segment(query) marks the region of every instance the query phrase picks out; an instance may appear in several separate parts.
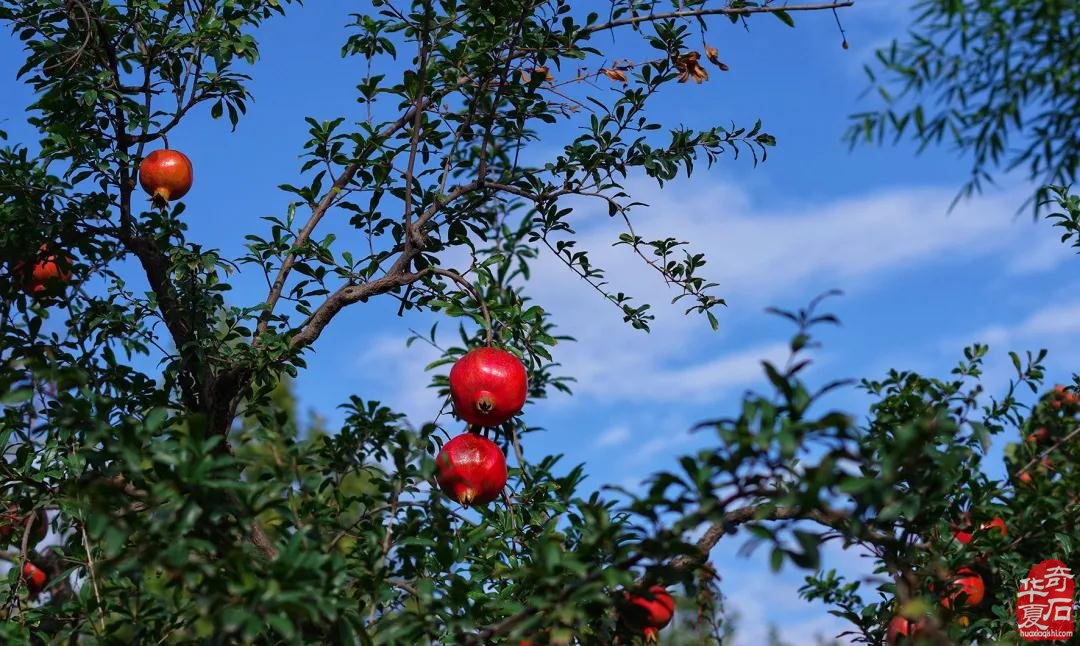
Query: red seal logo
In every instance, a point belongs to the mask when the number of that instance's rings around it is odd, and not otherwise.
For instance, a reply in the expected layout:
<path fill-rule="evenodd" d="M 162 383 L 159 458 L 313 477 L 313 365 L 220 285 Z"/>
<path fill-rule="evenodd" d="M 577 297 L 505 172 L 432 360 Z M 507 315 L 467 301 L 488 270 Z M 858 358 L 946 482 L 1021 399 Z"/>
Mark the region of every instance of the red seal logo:
<path fill-rule="evenodd" d="M 1028 641 L 1062 641 L 1071 638 L 1074 632 L 1074 598 L 1075 585 L 1073 575 L 1062 561 L 1050 559 L 1032 567 L 1027 578 L 1022 579 L 1018 592 L 1017 613 L 1019 631 L 1022 638 Z"/>

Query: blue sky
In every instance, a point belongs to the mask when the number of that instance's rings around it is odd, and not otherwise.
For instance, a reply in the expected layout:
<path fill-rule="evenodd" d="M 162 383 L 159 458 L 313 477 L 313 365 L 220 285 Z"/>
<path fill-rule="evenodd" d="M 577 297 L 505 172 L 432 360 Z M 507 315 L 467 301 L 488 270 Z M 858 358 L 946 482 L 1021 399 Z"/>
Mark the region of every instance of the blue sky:
<path fill-rule="evenodd" d="M 968 172 L 967 161 L 944 149 L 917 155 L 910 145 L 849 151 L 840 139 L 849 114 L 869 105 L 858 98 L 866 85 L 861 69 L 874 49 L 902 30 L 908 16 L 902 2 L 863 0 L 841 14 L 852 48 L 844 51 L 832 14 L 798 14 L 794 31 L 768 16 L 752 21 L 750 31 L 715 20 L 709 38 L 732 71 L 711 71 L 709 83 L 670 88 L 653 107 L 674 125 L 751 124 L 758 117 L 779 142 L 763 165 L 729 158 L 660 189 L 640 177 L 629 183 L 634 198 L 651 205 L 636 212 L 638 232 L 684 238 L 710 258 L 706 270 L 728 302 L 719 333 L 667 303 L 674 294 L 626 250 L 609 247 L 619 231 L 596 205 L 584 206 L 575 217 L 584 245 L 607 270 L 614 286 L 652 304 L 658 315 L 650 336 L 626 327 L 617 311 L 547 257 L 538 264 L 531 293 L 579 343 L 558 346 L 555 356 L 578 381 L 574 398 L 559 396 L 527 409 L 527 422 L 547 429 L 529 438 L 527 453 L 566 453 L 566 464 L 587 463 L 593 488 L 609 482 L 634 487 L 648 472 L 674 467 L 676 457 L 709 440 L 686 432 L 695 422 L 731 412 L 745 389 L 761 386 L 759 359 L 782 356 L 790 328 L 762 312 L 769 304 L 794 309 L 826 289 L 841 288 L 846 294 L 827 303 L 844 325 L 824 332 L 812 380 L 881 376 L 890 366 L 943 374 L 956 363 L 964 344 L 981 340 L 992 345 L 988 382 L 1000 388 L 1011 375 L 1006 350 L 1049 348 L 1050 380 L 1063 382 L 1080 358 L 1074 339 L 1080 328 L 1080 275 L 1066 263 L 1076 262 L 1048 225 L 1015 214 L 1031 187 L 1018 178 L 1004 178 L 1001 188 L 947 213 L 947 206 Z M 195 187 L 186 199 L 190 239 L 239 257 L 245 233 L 264 228 L 260 216 L 282 213 L 288 197 L 274 187 L 296 181 L 306 128 L 303 117 L 363 119 L 353 88 L 365 72 L 359 61 L 339 59 L 347 13 L 356 3 L 322 0 L 268 23 L 259 36 L 263 55 L 251 86 L 257 99 L 235 133 L 202 112 L 169 138 L 196 163 Z M 405 349 L 408 328 L 430 328 L 431 316 L 395 317 L 395 302 L 388 299 L 350 308 L 323 334 L 296 385 L 303 404 L 337 420 L 335 408 L 352 394 L 393 404 L 419 423 L 431 419 L 442 403 L 428 389 L 423 367 L 431 358 L 421 344 Z M 786 642 L 800 645 L 847 628 L 820 607 L 799 601 L 795 592 L 804 574 L 789 568 L 773 576 L 762 554 L 746 559 L 736 557 L 737 537 L 714 554 L 730 603 L 741 615 L 739 644 L 763 643 L 767 623 L 777 623 Z M 0 125 L 18 141 L 31 141 L 22 111 L 31 94 L 13 78 L 21 59 L 15 39 L 0 36 Z M 238 278 L 234 301 L 249 305 L 265 296 L 264 278 L 249 269 Z M 829 403 L 857 411 L 866 401 L 854 390 L 838 393 Z M 829 552 L 828 567 L 861 569 L 856 555 Z M 622 58 L 641 50 L 632 38 L 619 37 L 609 49 Z M 347 215 L 325 222 L 348 245 Z M 535 160 L 550 152 L 538 146 L 527 153 Z"/>

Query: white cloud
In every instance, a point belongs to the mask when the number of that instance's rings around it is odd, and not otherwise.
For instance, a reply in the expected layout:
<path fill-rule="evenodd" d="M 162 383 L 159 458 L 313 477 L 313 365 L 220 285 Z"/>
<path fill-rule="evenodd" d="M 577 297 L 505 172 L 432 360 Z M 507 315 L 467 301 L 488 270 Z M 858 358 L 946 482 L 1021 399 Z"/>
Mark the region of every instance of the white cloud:
<path fill-rule="evenodd" d="M 662 192 L 649 182 L 632 182 L 628 191 L 636 199 L 650 204 L 633 212 L 636 231 L 645 238 L 673 236 L 692 242 L 691 248 L 705 252 L 709 263 L 704 274 L 720 283 L 720 294 L 755 304 L 788 293 L 818 279 L 844 284 L 863 283 L 883 272 L 904 269 L 913 265 L 966 258 L 1013 249 L 1018 257 L 1028 256 L 1035 243 L 1054 234 L 1047 227 L 1018 221 L 1012 215 L 1020 197 L 1012 193 L 980 198 L 959 204 L 951 214 L 946 212 L 954 192 L 944 189 L 910 188 L 879 192 L 822 204 L 801 204 L 781 209 L 757 209 L 742 188 L 720 185 L 690 192 L 686 183 L 671 183 Z M 594 205 L 577 217 L 584 234 L 578 247 L 591 250 L 595 263 L 606 268 L 614 286 L 631 294 L 644 293 L 652 301 L 669 300 L 674 294 L 625 247 L 610 247 L 623 229 L 619 221 L 605 217 L 602 205 Z M 561 288 L 565 280 L 550 286 Z"/>
<path fill-rule="evenodd" d="M 1017 331 L 1019 336 L 1065 334 L 1080 332 L 1080 301 L 1075 303 L 1048 307 L 1033 314 L 1020 325 Z"/>
<path fill-rule="evenodd" d="M 435 419 L 444 403 L 434 390 L 427 387 L 431 380 L 431 374 L 423 369 L 440 355 L 435 349 L 421 342 L 416 342 L 410 347 L 406 347 L 404 338 L 397 336 L 387 336 L 376 339 L 362 351 L 356 362 L 358 375 L 379 385 L 376 395 L 394 409 L 405 413 L 412 423 L 417 424 Z M 448 422 L 452 419 L 446 411 L 439 422 Z M 371 366 L 379 366 L 378 371 L 371 371 Z"/>
<path fill-rule="evenodd" d="M 787 357 L 787 346 L 781 343 L 766 344 L 712 358 L 705 358 L 696 353 L 688 362 L 668 362 L 664 356 L 664 350 L 645 347 L 653 344 L 653 337 L 645 338 L 632 348 L 618 343 L 599 345 L 599 340 L 591 337 L 587 340 L 565 347 L 559 357 L 568 373 L 576 376 L 575 394 L 607 401 L 662 402 L 704 402 L 717 399 L 723 389 L 747 386 L 762 377 L 761 360 L 766 359 L 777 362 Z M 619 331 L 611 335 L 619 338 Z"/>
<path fill-rule="evenodd" d="M 600 448 L 618 446 L 625 444 L 630 439 L 631 434 L 628 428 L 624 426 L 616 426 L 608 429 L 604 432 L 594 441 L 593 446 L 596 448 Z"/>
<path fill-rule="evenodd" d="M 953 351 L 958 347 L 973 342 L 985 343 L 995 347 L 1007 347 L 1035 340 L 1042 342 L 1047 341 L 1047 337 L 1070 335 L 1080 332 L 1080 301 L 1051 305 L 1036 311 L 1019 321 L 1011 324 L 996 324 L 985 327 L 973 333 L 960 338 L 952 337 L 945 339 L 939 344 L 941 348 Z"/>
<path fill-rule="evenodd" d="M 798 591 L 809 572 L 786 565 L 780 573 L 772 573 L 767 562 L 768 550 L 757 550 L 749 557 L 736 556 L 736 550 L 747 541 L 745 534 L 723 539 L 711 559 L 721 567 L 721 589 L 725 596 L 725 606 L 737 615 L 735 642 L 737 646 L 751 646 L 768 643 L 769 625 L 776 625 L 781 642 L 795 646 L 816 646 L 820 639 L 829 640 L 836 639 L 842 643 L 855 643 L 851 636 L 837 637 L 842 633 L 854 628 L 850 623 L 827 613 L 828 606 L 818 601 L 810 602 L 800 598 Z M 858 548 L 844 549 L 834 542 L 822 545 L 822 564 L 825 569 L 834 568 L 850 580 L 858 580 L 871 575 L 873 570 L 872 561 Z M 873 597 L 872 585 L 866 585 L 864 580 L 863 597 Z"/>
<path fill-rule="evenodd" d="M 706 402 L 727 390 L 752 384 L 761 374 L 759 360 L 783 358 L 784 348 L 778 343 L 723 348 L 725 330 L 737 321 L 760 315 L 762 306 L 797 304 L 829 288 L 840 287 L 850 293 L 879 285 L 892 274 L 995 256 L 1005 265 L 1017 264 L 1054 233 L 1042 224 L 1036 226 L 1013 217 L 1020 192 L 987 196 L 964 202 L 948 213 L 954 191 L 947 189 L 919 188 L 896 189 L 822 203 L 767 209 L 756 207 L 744 189 L 717 183 L 691 191 L 685 182 L 668 183 L 662 191 L 646 181 L 631 181 L 627 193 L 650 206 L 638 208 L 633 215 L 637 233 L 647 239 L 671 236 L 691 242 L 691 249 L 706 253 L 705 277 L 720 284 L 716 292 L 733 306 L 720 312 L 721 334 L 711 333 L 702 317 L 684 315 L 682 306 L 668 304 L 677 293 L 626 247 L 611 246 L 623 229 L 619 219 L 608 217 L 602 204 L 580 203 L 572 219 L 579 230 L 579 248 L 589 250 L 593 264 L 606 269 L 611 291 L 622 291 L 652 305 L 656 318 L 651 336 L 629 328 L 618 309 L 602 301 L 591 287 L 576 278 L 548 252 L 541 256 L 528 291 L 553 313 L 561 331 L 580 341 L 555 348 L 555 358 L 577 379 L 576 394 L 604 401 Z"/>
<path fill-rule="evenodd" d="M 651 204 L 634 212 L 636 231 L 647 238 L 672 236 L 692 242 L 692 249 L 706 253 L 705 276 L 719 283 L 718 293 L 732 303 L 732 309 L 720 311 L 721 333 L 712 333 L 702 317 L 684 315 L 682 304 L 669 304 L 676 293 L 626 247 L 611 247 L 623 228 L 600 204 L 583 203 L 572 218 L 579 229 L 580 248 L 589 249 L 594 263 L 606 269 L 612 288 L 653 304 L 656 317 L 651 335 L 629 328 L 619 312 L 546 252 L 536 264 L 528 290 L 538 303 L 552 311 L 560 332 L 574 336 L 579 342 L 559 345 L 553 353 L 563 372 L 577 377 L 577 397 L 611 403 L 707 403 L 760 380 L 762 359 L 781 361 L 786 355 L 786 346 L 777 342 L 724 347 L 726 329 L 737 321 L 760 315 L 762 305 L 799 303 L 827 288 L 840 287 L 851 293 L 880 284 L 888 275 L 993 256 L 1003 266 L 1021 267 L 1053 232 L 1043 224 L 1035 226 L 1013 217 L 1020 193 L 986 196 L 962 203 L 948 214 L 953 189 L 901 188 L 823 203 L 766 209 L 756 207 L 744 189 L 717 183 L 691 193 L 685 183 L 669 183 L 662 191 L 646 181 L 633 181 L 627 190 L 635 199 Z M 430 419 L 440 406 L 426 386 L 430 378 L 421 369 L 434 355 L 405 349 L 398 337 L 376 340 L 360 360 L 394 366 L 392 374 L 380 375 L 381 380 L 399 386 L 391 401 L 411 414 Z M 1080 313 L 1078 308 L 1049 313 L 1026 323 L 1030 333 L 1071 330 Z M 613 446 L 621 434 L 598 438 L 596 446 Z M 572 406 L 562 397 L 543 406 Z M 987 330 L 996 340 L 1012 331 Z"/>

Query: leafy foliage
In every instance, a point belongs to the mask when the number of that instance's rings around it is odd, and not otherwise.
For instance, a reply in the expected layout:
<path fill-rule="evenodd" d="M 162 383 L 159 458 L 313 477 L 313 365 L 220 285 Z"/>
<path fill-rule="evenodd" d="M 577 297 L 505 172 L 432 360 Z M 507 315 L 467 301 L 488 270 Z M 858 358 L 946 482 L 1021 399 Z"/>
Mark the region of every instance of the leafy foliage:
<path fill-rule="evenodd" d="M 908 35 L 877 51 L 875 64 L 865 68 L 874 90 L 884 102 L 883 109 L 855 114 L 847 137 L 850 142 L 911 138 L 922 148 L 947 142 L 973 158 L 971 175 L 957 199 L 980 191 L 997 170 L 1023 169 L 1029 178 L 1045 185 L 1074 183 L 1080 163 L 1080 146 L 1075 135 L 1080 126 L 1080 52 L 1073 44 L 1080 40 L 1080 7 L 1072 0 L 919 0 L 913 4 L 914 26 Z M 1036 209 L 1052 195 L 1046 185 L 1037 190 L 1033 203 Z"/>

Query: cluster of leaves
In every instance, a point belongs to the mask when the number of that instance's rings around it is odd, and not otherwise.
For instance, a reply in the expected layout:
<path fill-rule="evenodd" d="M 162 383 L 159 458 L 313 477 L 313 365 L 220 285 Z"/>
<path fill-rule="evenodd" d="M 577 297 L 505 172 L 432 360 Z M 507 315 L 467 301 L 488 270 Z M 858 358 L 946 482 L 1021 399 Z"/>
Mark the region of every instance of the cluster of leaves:
<path fill-rule="evenodd" d="M 1049 189 L 1053 201 L 1061 208 L 1060 212 L 1051 213 L 1047 217 L 1052 220 L 1056 220 L 1053 225 L 1063 230 L 1061 238 L 1061 243 L 1070 243 L 1075 248 L 1080 248 L 1080 196 L 1070 194 L 1068 187 L 1052 186 Z"/>
<path fill-rule="evenodd" d="M 958 197 L 971 195 L 993 181 L 994 171 L 1020 168 L 1041 185 L 1032 202 L 1036 209 L 1051 196 L 1049 185 L 1067 185 L 1075 181 L 1080 163 L 1080 147 L 1075 134 L 1080 128 L 1080 52 L 1073 44 L 1080 40 L 1080 6 L 1072 0 L 918 0 L 911 9 L 915 24 L 908 34 L 876 52 L 876 63 L 865 68 L 873 87 L 886 104 L 883 109 L 855 114 L 847 138 L 852 143 L 909 137 L 923 148 L 946 141 L 973 158 L 972 173 Z"/>

